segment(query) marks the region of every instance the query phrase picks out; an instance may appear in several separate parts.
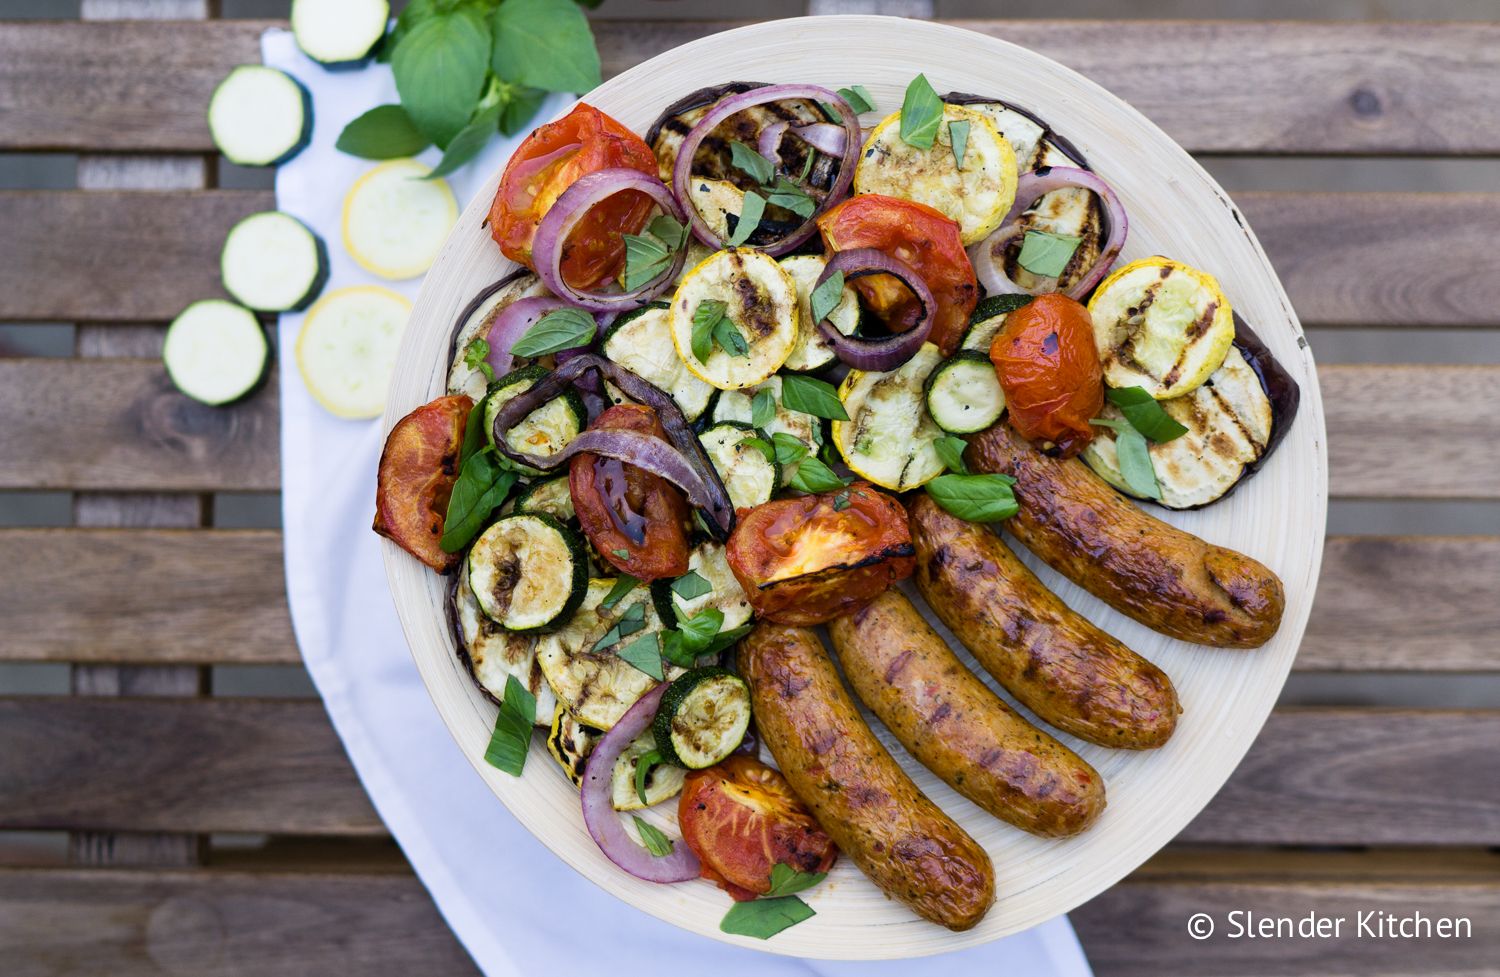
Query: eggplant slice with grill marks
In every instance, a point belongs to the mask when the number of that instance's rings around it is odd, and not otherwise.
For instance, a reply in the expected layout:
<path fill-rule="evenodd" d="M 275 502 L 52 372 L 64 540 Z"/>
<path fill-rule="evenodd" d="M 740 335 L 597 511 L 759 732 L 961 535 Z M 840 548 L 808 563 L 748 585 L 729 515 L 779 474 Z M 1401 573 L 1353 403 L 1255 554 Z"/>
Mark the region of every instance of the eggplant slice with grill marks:
<path fill-rule="evenodd" d="M 501 705 L 508 677 L 513 676 L 536 698 L 535 724 L 548 725 L 557 706 L 556 699 L 536 659 L 537 636 L 508 631 L 484 615 L 469 585 L 467 572 L 454 573 L 448 596 L 448 617 L 459 657 L 480 692 L 497 705 Z"/>
<path fill-rule="evenodd" d="M 481 291 L 458 316 L 451 347 L 447 391 L 450 395 L 467 394 L 477 403 L 486 393 L 487 381 L 482 371 L 465 363 L 466 352 L 475 339 L 485 339 L 498 314 L 517 299 L 548 294 L 534 273 L 525 268 L 519 268 Z"/>
<path fill-rule="evenodd" d="M 1019 218 L 1025 228 L 1070 237 L 1079 237 L 1081 241 L 1058 280 L 1057 290 L 1064 291 L 1082 277 L 1097 261 L 1102 243 L 1109 235 L 1107 216 L 1099 201 L 1089 190 L 1066 187 L 1043 195 Z M 943 97 L 943 102 L 965 106 L 985 114 L 1011 143 L 1017 157 L 1017 171 L 1022 174 L 1045 167 L 1061 166 L 1091 169 L 1083 155 L 1071 141 L 1057 133 L 1039 117 L 1025 109 L 986 96 L 952 92 Z M 1007 249 L 1005 272 L 1020 287 L 1030 290 L 1042 284 L 1042 280 L 1020 266 L 1018 259 L 1024 239 L 1024 234 L 1017 236 Z"/>

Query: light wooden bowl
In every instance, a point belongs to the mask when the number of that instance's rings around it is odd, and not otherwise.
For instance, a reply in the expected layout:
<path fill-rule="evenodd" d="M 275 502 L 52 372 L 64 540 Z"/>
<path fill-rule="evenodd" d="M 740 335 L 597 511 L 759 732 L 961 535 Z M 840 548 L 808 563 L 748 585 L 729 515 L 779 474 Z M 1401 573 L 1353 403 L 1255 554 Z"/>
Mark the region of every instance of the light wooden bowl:
<path fill-rule="evenodd" d="M 1285 583 L 1288 604 L 1278 636 L 1255 651 L 1212 650 L 1164 638 L 1122 617 L 1028 557 L 1028 561 L 1068 603 L 1167 670 L 1186 709 L 1172 742 L 1151 753 L 1107 750 L 1060 736 L 1099 769 L 1108 784 L 1109 807 L 1091 831 L 1067 841 L 1038 840 L 983 813 L 910 759 L 876 721 L 871 723 L 924 791 L 989 849 L 997 872 L 998 903 L 978 927 L 958 935 L 924 921 L 877 891 L 846 858 L 839 861 L 828 882 L 806 895 L 817 916 L 765 942 L 724 935 L 717 928 L 730 900 L 706 881 L 664 887 L 638 881 L 609 863 L 584 831 L 577 795 L 536 738 L 524 777 L 512 778 L 482 761 L 496 711 L 473 687 L 457 658 L 443 611 L 445 582 L 387 542 L 384 561 L 400 618 L 421 674 L 445 722 L 478 773 L 519 820 L 575 870 L 640 909 L 700 934 L 773 952 L 820 958 L 881 959 L 933 954 L 986 942 L 1064 914 L 1115 883 L 1172 839 L 1213 797 L 1251 745 L 1282 688 L 1305 628 L 1316 585 L 1325 530 L 1327 476 L 1324 419 L 1313 362 L 1290 304 L 1258 242 L 1227 195 L 1176 143 L 1129 105 L 1076 73 L 1027 49 L 962 29 L 894 18 L 862 16 L 805 18 L 758 24 L 695 41 L 638 65 L 584 98 L 641 133 L 665 105 L 694 89 L 735 79 L 868 86 L 882 114 L 898 109 L 906 85 L 919 70 L 941 91 L 985 93 L 1030 109 L 1074 141 L 1122 200 L 1132 223 L 1122 262 L 1155 253 L 1178 257 L 1218 275 L 1229 298 L 1302 387 L 1301 412 L 1274 459 L 1230 498 L 1202 511 L 1168 515 L 1169 520 L 1213 542 L 1244 551 L 1272 567 Z M 384 418 L 385 427 L 442 392 L 455 316 L 478 290 L 510 269 L 482 225 L 499 177 L 498 171 L 465 211 L 424 284 L 407 330 Z M 653 815 L 673 829 L 675 810 Z"/>

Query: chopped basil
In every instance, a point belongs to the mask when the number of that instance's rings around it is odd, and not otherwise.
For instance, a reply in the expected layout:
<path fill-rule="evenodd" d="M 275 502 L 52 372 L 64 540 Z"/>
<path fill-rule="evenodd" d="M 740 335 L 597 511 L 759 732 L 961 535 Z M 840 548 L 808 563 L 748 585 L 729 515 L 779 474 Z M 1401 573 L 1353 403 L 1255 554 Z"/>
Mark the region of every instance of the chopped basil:
<path fill-rule="evenodd" d="M 805 184 L 810 174 L 814 161 L 816 155 L 815 151 L 810 150 L 805 154 L 803 167 L 798 179 L 798 183 Z"/>
<path fill-rule="evenodd" d="M 685 621 L 680 621 L 678 630 L 682 635 L 684 650 L 692 654 L 702 654 L 709 645 L 714 636 L 718 634 L 723 624 L 723 613 L 716 608 L 707 608 Z"/>
<path fill-rule="evenodd" d="M 680 223 L 668 214 L 659 214 L 651 220 L 648 226 L 649 233 L 661 240 L 674 252 L 683 247 L 686 243 L 689 231 L 688 225 Z"/>
<path fill-rule="evenodd" d="M 761 939 L 767 939 L 817 914 L 796 895 L 734 903 L 720 923 L 721 932 Z"/>
<path fill-rule="evenodd" d="M 957 169 L 962 170 L 966 151 L 967 141 L 971 125 L 968 121 L 960 120 L 955 120 L 948 123 L 952 151 Z"/>
<path fill-rule="evenodd" d="M 703 576 L 690 569 L 687 573 L 673 581 L 671 588 L 676 595 L 684 600 L 691 600 L 709 593 L 713 591 L 713 587 Z"/>
<path fill-rule="evenodd" d="M 659 681 L 664 680 L 664 675 L 657 631 L 640 636 L 617 652 L 618 656 L 638 670 Z"/>
<path fill-rule="evenodd" d="M 662 762 L 662 754 L 654 749 L 643 754 L 637 759 L 634 774 L 634 785 L 638 796 L 643 806 L 651 806 L 645 790 L 650 771 Z"/>
<path fill-rule="evenodd" d="M 747 445 L 761 452 L 768 461 L 775 461 L 776 451 L 773 444 L 758 436 L 754 435 L 748 435 L 737 444 Z"/>
<path fill-rule="evenodd" d="M 747 356 L 749 352 L 748 344 L 739 330 L 730 318 L 726 315 L 721 317 L 714 326 L 712 336 L 713 342 L 725 350 L 731 356 Z"/>
<path fill-rule="evenodd" d="M 824 320 L 841 302 L 845 280 L 842 270 L 835 270 L 828 278 L 814 288 L 810 296 L 810 307 L 812 322 L 814 328 Z"/>
<path fill-rule="evenodd" d="M 1138 496 L 1160 500 L 1161 494 L 1145 436 L 1125 421 L 1095 417 L 1090 423 L 1095 425 L 1109 427 L 1116 431 L 1115 445 L 1120 471 L 1130 491 Z"/>
<path fill-rule="evenodd" d="M 706 362 L 713 352 L 713 332 L 719 321 L 725 316 L 727 305 L 723 300 L 709 299 L 701 302 L 693 312 L 690 345 L 693 356 L 701 362 Z"/>
<path fill-rule="evenodd" d="M 918 74 L 909 85 L 906 91 L 900 115 L 900 135 L 902 140 L 913 147 L 926 150 L 933 146 L 944 112 L 943 104 L 924 74 Z"/>
<path fill-rule="evenodd" d="M 730 144 L 732 164 L 751 178 L 755 183 L 763 185 L 771 181 L 775 170 L 773 162 L 743 142 L 733 140 Z"/>
<path fill-rule="evenodd" d="M 595 320 L 587 313 L 575 308 L 559 308 L 545 314 L 522 335 L 512 346 L 511 353 L 516 356 L 527 357 L 538 357 L 589 344 L 593 341 L 597 329 Z"/>
<path fill-rule="evenodd" d="M 830 383 L 810 377 L 793 374 L 784 377 L 782 383 L 782 405 L 788 409 L 834 420 L 846 421 L 850 419 L 838 396 L 837 389 Z"/>
<path fill-rule="evenodd" d="M 766 200 L 759 194 L 752 191 L 745 193 L 741 211 L 737 218 L 735 228 L 726 242 L 729 246 L 734 247 L 745 243 L 758 227 L 763 216 Z"/>
<path fill-rule="evenodd" d="M 997 522 L 1012 517 L 1019 509 L 1012 490 L 1014 479 L 1006 475 L 994 474 L 965 475 L 961 474 L 947 474 L 939 476 L 928 483 L 926 489 L 929 495 L 938 505 L 951 514 L 966 521 L 981 523 Z"/>
<path fill-rule="evenodd" d="M 631 557 L 630 551 L 625 548 L 620 548 L 611 551 L 612 555 L 621 560 L 629 560 Z"/>
<path fill-rule="evenodd" d="M 751 401 L 751 425 L 757 428 L 764 428 L 774 420 L 777 407 L 774 391 L 768 387 L 756 392 Z"/>
<path fill-rule="evenodd" d="M 767 203 L 787 209 L 804 218 L 810 218 L 816 209 L 816 204 L 804 189 L 783 176 L 778 176 L 770 190 Z"/>
<path fill-rule="evenodd" d="M 782 466 L 801 461 L 808 455 L 809 449 L 805 443 L 791 435 L 783 432 L 778 432 L 771 437 L 774 449 L 773 460 Z"/>
<path fill-rule="evenodd" d="M 444 552 L 453 553 L 462 550 L 478 533 L 494 510 L 503 503 L 517 479 L 516 473 L 489 447 L 473 453 L 463 464 L 450 496 L 439 545 Z"/>
<path fill-rule="evenodd" d="M 490 346 L 485 338 L 476 338 L 465 347 L 464 362 L 470 369 L 478 370 L 485 376 L 488 383 L 492 383 L 495 378 L 493 367 L 486 361 L 490 351 Z"/>
<path fill-rule="evenodd" d="M 803 459 L 789 483 L 789 487 L 802 492 L 814 494 L 836 490 L 844 487 L 848 483 L 839 476 L 820 459 L 810 456 Z"/>
<path fill-rule="evenodd" d="M 1025 235 L 1022 247 L 1017 259 L 1019 265 L 1036 276 L 1056 278 L 1062 274 L 1083 238 L 1056 234 L 1044 231 L 1028 230 Z"/>
<path fill-rule="evenodd" d="M 657 828 L 645 821 L 639 815 L 633 815 L 633 820 L 643 845 L 653 856 L 662 857 L 672 854 L 674 848 L 674 842 Z"/>
<path fill-rule="evenodd" d="M 645 606 L 643 602 L 637 602 L 627 609 L 614 624 L 592 647 L 591 651 L 597 653 L 606 650 L 625 638 L 642 630 L 645 626 Z"/>
<path fill-rule="evenodd" d="M 1148 439 L 1158 443 L 1169 442 L 1187 433 L 1187 428 L 1168 414 L 1160 404 L 1142 387 L 1135 386 L 1126 388 L 1106 389 L 1106 395 L 1109 401 L 1118 407 L 1133 427 Z"/>
<path fill-rule="evenodd" d="M 616 580 L 612 588 L 600 603 L 601 608 L 612 609 L 626 596 L 633 591 L 640 582 L 637 578 L 627 574 L 622 574 Z"/>
<path fill-rule="evenodd" d="M 491 765 L 514 776 L 520 776 L 525 764 L 535 719 L 536 697 L 511 674 L 507 680 L 492 736 L 483 759 Z"/>
<path fill-rule="evenodd" d="M 474 453 L 485 447 L 487 439 L 484 422 L 484 397 L 474 404 L 468 415 L 460 457 L 460 472 L 462 467 Z"/>
<path fill-rule="evenodd" d="M 940 459 L 949 470 L 956 474 L 965 475 L 969 473 L 966 464 L 963 459 L 963 454 L 967 447 L 967 442 L 962 438 L 946 434 L 934 443 L 934 448 Z"/>
<path fill-rule="evenodd" d="M 849 493 L 846 490 L 836 495 L 832 502 L 832 508 L 836 511 L 842 511 L 850 505 Z"/>
<path fill-rule="evenodd" d="M 627 290 L 635 290 L 654 280 L 669 269 L 676 253 L 685 245 L 688 231 L 687 226 L 679 223 L 669 215 L 661 214 L 654 218 L 643 235 L 622 235 L 626 250 L 626 266 L 624 284 Z"/>
<path fill-rule="evenodd" d="M 874 111 L 876 106 L 873 97 L 863 85 L 856 84 L 851 86 L 837 89 L 837 93 L 847 101 L 852 109 L 858 114 Z"/>
<path fill-rule="evenodd" d="M 765 894 L 765 898 L 788 896 L 808 889 L 822 882 L 828 873 L 808 873 L 797 870 L 784 863 L 777 863 L 772 867 L 769 891 Z"/>

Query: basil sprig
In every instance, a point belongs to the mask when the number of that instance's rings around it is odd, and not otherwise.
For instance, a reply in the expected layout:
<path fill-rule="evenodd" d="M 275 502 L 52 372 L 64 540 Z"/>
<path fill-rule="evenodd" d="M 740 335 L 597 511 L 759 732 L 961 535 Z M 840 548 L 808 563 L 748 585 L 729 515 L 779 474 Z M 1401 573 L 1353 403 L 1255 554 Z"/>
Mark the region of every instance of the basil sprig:
<path fill-rule="evenodd" d="M 990 523 L 1004 520 L 1016 514 L 1018 506 L 1012 490 L 1015 480 L 1009 476 L 1001 474 L 945 474 L 931 480 L 926 486 L 927 493 L 941 508 L 958 518 L 975 523 Z"/>
<path fill-rule="evenodd" d="M 1151 441 L 1159 443 L 1169 442 L 1187 433 L 1187 428 L 1168 414 L 1158 401 L 1139 385 L 1125 388 L 1110 388 L 1106 390 L 1106 398 L 1119 409 L 1134 428 Z"/>
<path fill-rule="evenodd" d="M 963 454 L 967 447 L 967 442 L 958 436 L 946 435 L 934 441 L 934 450 L 947 469 L 954 474 L 967 475 L 969 471 L 963 459 Z"/>
<path fill-rule="evenodd" d="M 492 736 L 483 758 L 491 765 L 514 776 L 520 776 L 524 768 L 535 720 L 536 704 L 535 696 L 511 674 L 507 680 Z"/>
<path fill-rule="evenodd" d="M 794 374 L 783 377 L 781 395 L 782 405 L 788 409 L 828 419 L 846 421 L 850 419 L 845 408 L 838 398 L 837 388 L 825 381 L 810 377 Z"/>
<path fill-rule="evenodd" d="M 677 628 L 662 632 L 661 653 L 666 660 L 682 668 L 693 668 L 702 656 L 717 653 L 734 644 L 752 629 L 751 624 L 723 631 L 724 614 L 716 608 L 707 608 L 687 620 L 679 620 Z"/>
<path fill-rule="evenodd" d="M 944 114 L 943 104 L 924 74 L 917 74 L 906 90 L 900 116 L 900 137 L 907 144 L 916 148 L 927 150 L 932 148 Z"/>
<path fill-rule="evenodd" d="M 511 354 L 522 357 L 538 357 L 589 344 L 594 340 L 597 326 L 593 317 L 577 308 L 558 308 L 543 315 L 512 345 Z"/>
<path fill-rule="evenodd" d="M 848 481 L 840 476 L 823 461 L 816 457 L 808 456 L 801 460 L 795 473 L 787 485 L 794 490 L 810 494 L 816 494 L 841 489 L 847 485 Z"/>
<path fill-rule="evenodd" d="M 480 372 L 485 376 L 487 383 L 493 383 L 495 379 L 494 368 L 486 361 L 491 349 L 487 340 L 481 337 L 473 340 L 465 347 L 463 360 L 466 366 Z"/>
<path fill-rule="evenodd" d="M 1043 277 L 1056 278 L 1062 274 L 1083 238 L 1042 231 L 1028 230 L 1025 235 L 1020 253 L 1017 258 L 1018 264 L 1032 274 Z"/>
<path fill-rule="evenodd" d="M 795 894 L 818 884 L 826 878 L 826 873 L 805 873 L 779 862 L 772 868 L 769 892 L 755 900 L 735 903 L 721 922 L 721 932 L 766 939 L 815 915 L 815 911 Z"/>

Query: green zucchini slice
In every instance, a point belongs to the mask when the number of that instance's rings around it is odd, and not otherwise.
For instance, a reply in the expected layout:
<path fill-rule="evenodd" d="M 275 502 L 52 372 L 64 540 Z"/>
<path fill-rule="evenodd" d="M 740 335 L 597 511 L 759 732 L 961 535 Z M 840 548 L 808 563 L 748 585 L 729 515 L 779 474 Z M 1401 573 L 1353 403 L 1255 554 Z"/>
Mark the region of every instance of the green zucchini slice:
<path fill-rule="evenodd" d="M 537 408 L 506 434 L 507 445 L 516 450 L 546 456 L 561 450 L 587 426 L 587 412 L 579 393 L 571 389 Z M 550 372 L 540 365 L 532 365 L 512 371 L 496 381 L 485 401 L 485 430 L 490 443 L 494 443 L 494 422 L 502 407 L 511 399 L 525 391 Z M 522 466 L 516 466 L 519 470 L 540 474 Z"/>
<path fill-rule="evenodd" d="M 995 338 L 1003 326 L 1007 315 L 1032 301 L 1033 295 L 1006 294 L 988 297 L 980 301 L 971 315 L 969 328 L 961 344 L 961 349 L 976 351 L 987 356 Z"/>
<path fill-rule="evenodd" d="M 656 763 L 647 773 L 644 787 L 645 801 L 644 805 L 635 784 L 636 768 L 642 757 L 660 748 L 650 728 L 630 743 L 618 759 L 611 773 L 612 805 L 618 811 L 630 811 L 656 805 L 676 795 L 681 791 L 687 772 L 680 766 L 667 763 Z"/>
<path fill-rule="evenodd" d="M 703 769 L 722 761 L 737 749 L 745 737 L 751 718 L 751 705 L 748 687 L 742 678 L 724 668 L 710 666 L 692 670 L 674 681 L 663 696 L 652 726 L 657 748 L 667 762 L 691 769 Z"/>
<path fill-rule="evenodd" d="M 759 448 L 746 442 L 758 433 L 747 424 L 733 421 L 725 421 L 713 425 L 700 435 L 700 443 L 723 481 L 736 510 L 753 507 L 768 501 L 780 483 L 780 467 Z"/>
<path fill-rule="evenodd" d="M 537 480 L 526 487 L 514 498 L 514 511 L 521 513 L 543 513 L 561 522 L 570 523 L 577 519 L 571 496 L 569 478 L 566 474 L 556 477 Z"/>
<path fill-rule="evenodd" d="M 748 425 L 753 423 L 754 404 L 753 397 L 769 389 L 775 405 L 775 414 L 762 430 L 766 439 L 770 439 L 779 433 L 789 435 L 807 446 L 811 455 L 824 443 L 824 420 L 809 414 L 785 408 L 782 403 L 782 377 L 777 375 L 754 387 L 741 391 L 722 391 L 709 412 L 713 422 L 732 421 Z M 781 484 L 785 485 L 791 480 L 800 465 L 799 461 L 781 467 Z"/>
<path fill-rule="evenodd" d="M 851 420 L 832 422 L 832 439 L 851 471 L 875 484 L 898 492 L 917 488 L 943 473 L 945 467 L 934 446 L 944 433 L 928 414 L 925 397 L 926 380 L 942 362 L 942 354 L 934 344 L 924 343 L 913 357 L 895 370 L 880 372 L 852 370 L 841 385 L 838 394 Z"/>
<path fill-rule="evenodd" d="M 729 565 L 725 546 L 709 540 L 697 546 L 689 556 L 689 573 L 675 580 L 657 580 L 652 583 L 652 593 L 658 615 L 666 622 L 672 624 L 689 619 L 706 609 L 717 609 L 723 616 L 721 630 L 727 631 L 748 623 L 752 616 L 752 610 L 744 591 Z M 694 593 L 706 586 L 709 590 L 685 598 L 682 593 Z M 692 585 L 683 582 L 685 578 L 692 580 Z"/>
<path fill-rule="evenodd" d="M 499 518 L 474 541 L 467 558 L 468 581 L 481 610 L 490 619 L 509 631 L 553 630 L 565 623 L 583 601 L 588 581 L 586 552 L 582 538 L 552 517 L 538 513 L 517 513 Z"/>
<path fill-rule="evenodd" d="M 926 388 L 926 401 L 928 412 L 937 425 L 950 434 L 971 434 L 987 429 L 999 420 L 1005 408 L 1005 398 L 995 369 L 988 356 L 972 351 L 960 351 L 930 374 Z"/>

